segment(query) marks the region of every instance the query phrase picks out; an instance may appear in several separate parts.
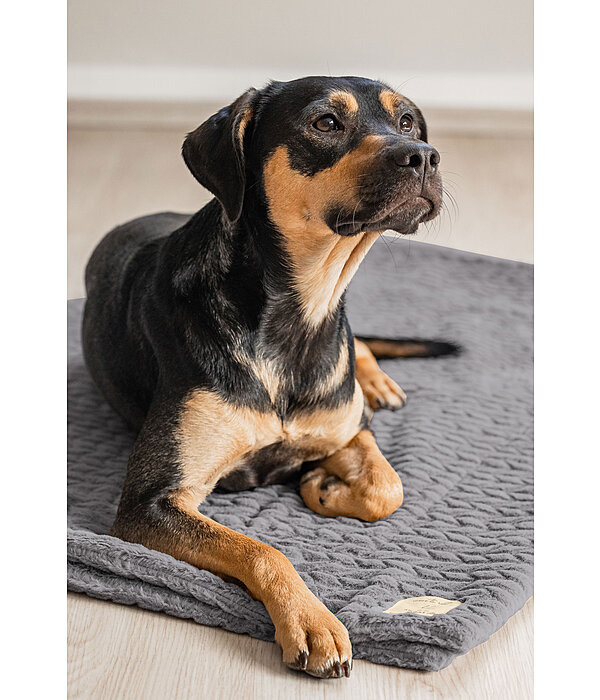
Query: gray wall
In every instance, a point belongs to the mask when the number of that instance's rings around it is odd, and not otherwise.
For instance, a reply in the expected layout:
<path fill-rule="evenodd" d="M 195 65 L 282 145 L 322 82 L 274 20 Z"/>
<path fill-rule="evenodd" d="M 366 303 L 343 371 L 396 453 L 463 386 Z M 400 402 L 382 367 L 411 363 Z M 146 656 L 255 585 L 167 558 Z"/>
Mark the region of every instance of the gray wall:
<path fill-rule="evenodd" d="M 441 101 L 526 107 L 531 98 L 533 1 L 529 0 L 418 0 L 394 2 L 390 0 L 274 2 L 267 0 L 216 0 L 196 2 L 192 0 L 68 0 L 70 94 L 75 97 L 155 98 L 160 99 L 204 97 L 216 99 L 246 87 L 246 83 L 311 74 L 359 74 L 386 79 L 396 84 L 407 80 L 425 93 L 438 92 Z"/>

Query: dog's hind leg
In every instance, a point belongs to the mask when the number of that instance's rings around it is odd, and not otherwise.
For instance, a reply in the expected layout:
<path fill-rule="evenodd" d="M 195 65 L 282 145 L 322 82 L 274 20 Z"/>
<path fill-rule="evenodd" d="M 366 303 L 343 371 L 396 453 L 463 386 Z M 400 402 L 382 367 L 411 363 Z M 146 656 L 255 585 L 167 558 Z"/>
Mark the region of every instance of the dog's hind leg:
<path fill-rule="evenodd" d="M 383 408 L 394 410 L 401 408 L 406 404 L 407 398 L 402 388 L 380 369 L 373 353 L 367 344 L 355 338 L 354 342 L 355 350 L 355 375 L 372 410 Z"/>
<path fill-rule="evenodd" d="M 385 518 L 396 510 L 403 502 L 403 487 L 399 476 L 381 453 L 370 430 L 362 430 L 342 449 L 317 463 L 315 468 L 304 475 L 301 480 L 300 492 L 305 504 L 318 514 L 331 517 L 342 516 L 358 518 L 370 522 Z"/>

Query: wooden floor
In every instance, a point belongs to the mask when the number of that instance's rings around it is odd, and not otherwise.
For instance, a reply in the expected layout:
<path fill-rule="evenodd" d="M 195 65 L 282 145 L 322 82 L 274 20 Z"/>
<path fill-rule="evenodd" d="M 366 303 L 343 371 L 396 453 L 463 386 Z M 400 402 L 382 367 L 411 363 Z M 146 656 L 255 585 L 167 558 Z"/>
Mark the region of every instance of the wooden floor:
<path fill-rule="evenodd" d="M 318 680 L 289 670 L 281 663 L 281 651 L 273 644 L 164 615 L 87 598 L 81 594 L 69 594 L 68 616 L 69 644 L 69 697 L 73 699 L 114 700 L 185 700 L 209 698 L 235 700 L 309 700 L 342 698 L 350 700 L 528 700 L 533 697 L 533 605 L 531 601 L 486 642 L 438 672 L 409 671 L 355 660 L 351 679 Z"/>
<path fill-rule="evenodd" d="M 533 607 L 531 602 L 487 642 L 438 673 L 415 672 L 356 661 L 351 680 L 318 681 L 287 671 L 280 663 L 280 652 L 274 645 L 159 614 L 69 594 L 69 697 L 96 700 L 184 700 L 188 698 L 282 698 L 286 700 L 343 697 L 347 700 L 407 699 L 528 700 L 533 697 Z M 200 111 L 196 121 L 175 127 L 123 120 L 123 125 L 80 121 L 69 129 L 68 179 L 69 232 L 68 298 L 84 296 L 83 268 L 95 244 L 110 228 L 133 217 L 157 211 L 195 211 L 208 197 L 186 170 L 179 153 L 183 135 L 205 117 Z M 431 140 L 441 152 L 446 185 L 458 203 L 418 236 L 422 241 L 530 262 L 533 254 L 532 225 L 532 136 L 499 119 L 497 132 L 461 134 L 454 128 L 432 130 Z"/>

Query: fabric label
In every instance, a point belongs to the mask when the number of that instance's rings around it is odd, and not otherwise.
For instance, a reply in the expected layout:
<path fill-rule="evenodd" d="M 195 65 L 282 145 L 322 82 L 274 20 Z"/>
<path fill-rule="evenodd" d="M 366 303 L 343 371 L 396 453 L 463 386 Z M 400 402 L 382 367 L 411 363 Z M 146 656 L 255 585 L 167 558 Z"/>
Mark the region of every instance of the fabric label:
<path fill-rule="evenodd" d="M 401 600 L 383 612 L 391 614 L 413 613 L 426 616 L 432 616 L 438 614 L 445 614 L 462 603 L 460 601 L 450 600 L 441 597 L 431 596 L 423 596 Z"/>

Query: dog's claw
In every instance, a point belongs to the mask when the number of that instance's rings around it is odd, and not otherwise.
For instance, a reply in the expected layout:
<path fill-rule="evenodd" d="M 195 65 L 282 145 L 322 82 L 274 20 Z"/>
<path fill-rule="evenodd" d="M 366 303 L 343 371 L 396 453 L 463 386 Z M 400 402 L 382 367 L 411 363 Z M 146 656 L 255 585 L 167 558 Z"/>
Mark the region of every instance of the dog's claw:
<path fill-rule="evenodd" d="M 352 663 L 348 661 L 345 661 L 342 665 L 343 672 L 345 676 L 345 677 L 349 678 L 350 676 L 351 671 L 352 667 Z"/>
<path fill-rule="evenodd" d="M 293 662 L 287 664 L 291 669 L 299 671 L 306 671 L 308 663 L 308 658 L 309 656 L 307 651 L 301 651 Z"/>
<path fill-rule="evenodd" d="M 308 653 L 307 651 L 303 651 L 299 653 L 297 661 L 298 667 L 298 668 L 302 670 L 306 670 L 308 661 Z"/>
<path fill-rule="evenodd" d="M 333 669 L 334 673 L 337 678 L 341 678 L 343 674 L 342 672 L 342 668 L 340 663 L 336 661 L 333 665 Z"/>

